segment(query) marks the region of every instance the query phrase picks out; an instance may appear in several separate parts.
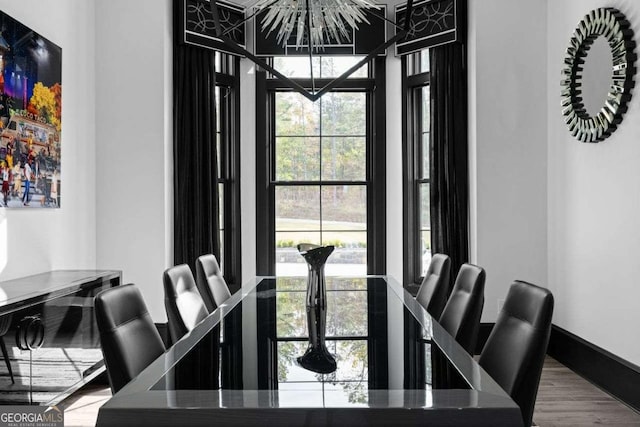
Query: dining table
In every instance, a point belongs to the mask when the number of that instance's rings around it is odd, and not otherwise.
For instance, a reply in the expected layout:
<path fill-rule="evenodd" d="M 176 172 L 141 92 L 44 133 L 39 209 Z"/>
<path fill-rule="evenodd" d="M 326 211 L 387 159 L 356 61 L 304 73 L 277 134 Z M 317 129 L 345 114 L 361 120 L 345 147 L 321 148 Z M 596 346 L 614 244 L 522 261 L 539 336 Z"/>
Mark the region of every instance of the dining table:
<path fill-rule="evenodd" d="M 402 425 L 465 426 L 523 426 L 519 406 L 510 397 L 400 283 L 390 276 L 370 275 L 355 277 L 326 277 L 326 321 L 324 325 L 325 346 L 335 361 L 334 372 L 318 372 L 301 365 L 299 358 L 309 350 L 309 311 L 306 304 L 307 277 L 255 277 L 211 313 L 100 408 L 97 423 L 98 427 L 149 426 L 398 426 Z"/>

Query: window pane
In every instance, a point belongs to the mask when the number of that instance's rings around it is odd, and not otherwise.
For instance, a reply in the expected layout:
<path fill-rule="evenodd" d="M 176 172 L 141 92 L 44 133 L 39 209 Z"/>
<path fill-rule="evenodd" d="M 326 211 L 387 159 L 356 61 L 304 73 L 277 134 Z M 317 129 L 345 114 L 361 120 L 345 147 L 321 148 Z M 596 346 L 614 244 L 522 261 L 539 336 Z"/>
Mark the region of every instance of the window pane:
<path fill-rule="evenodd" d="M 216 148 L 217 154 L 216 152 L 217 160 L 217 175 L 218 179 L 220 179 L 224 177 L 224 172 L 222 168 L 223 162 L 221 150 L 222 150 L 222 137 L 220 132 L 217 132 L 216 137 Z"/>
<path fill-rule="evenodd" d="M 322 132 L 324 136 L 335 135 L 366 136 L 366 94 L 361 92 L 357 93 L 333 92 L 323 96 L 320 101 L 322 105 Z"/>
<path fill-rule="evenodd" d="M 429 184 L 419 184 L 420 190 L 420 230 L 426 230 L 430 229 L 430 191 Z"/>
<path fill-rule="evenodd" d="M 306 276 L 308 268 L 304 259 L 299 253 L 297 249 L 297 244 L 304 243 L 320 244 L 320 231 L 314 232 L 310 231 L 306 232 L 291 232 L 286 231 L 275 233 L 276 247 L 276 276 Z"/>
<path fill-rule="evenodd" d="M 419 52 L 414 53 L 407 56 L 407 71 L 409 75 L 424 73 L 430 71 L 429 54 L 428 48 Z"/>
<path fill-rule="evenodd" d="M 276 175 L 275 179 L 278 181 L 315 181 L 319 180 L 320 174 L 320 139 L 316 137 L 277 137 L 275 145 L 276 157 Z"/>
<path fill-rule="evenodd" d="M 430 156 L 429 132 L 426 132 L 421 135 L 421 166 L 420 177 L 423 179 L 429 179 L 430 173 L 430 165 L 429 154 Z"/>
<path fill-rule="evenodd" d="M 281 260 L 282 262 L 286 261 L 305 264 L 304 258 L 297 252 L 297 245 L 303 243 L 320 244 L 320 231 L 296 232 L 283 231 L 281 232 L 276 232 L 276 248 L 281 249 L 293 249 L 295 256 L 287 258 L 287 260 Z"/>
<path fill-rule="evenodd" d="M 354 249 L 363 249 L 366 253 L 367 241 L 366 231 L 357 231 L 323 230 L 322 235 L 322 245 L 333 245 L 336 249 L 334 253 L 330 256 L 329 260 L 335 260 L 340 259 L 346 262 L 346 257 L 342 257 L 336 254 L 340 251 L 346 252 L 347 250 Z"/>
<path fill-rule="evenodd" d="M 275 190 L 276 222 L 276 231 L 289 230 L 320 230 L 320 186 L 277 186 Z"/>
<path fill-rule="evenodd" d="M 338 57 L 321 57 L 321 77 L 326 78 L 334 78 L 339 76 L 349 69 L 364 58 L 363 56 L 340 56 Z M 348 77 L 353 78 L 359 77 L 364 78 L 368 77 L 368 65 L 365 64 Z"/>
<path fill-rule="evenodd" d="M 422 72 L 426 72 L 430 71 L 429 52 L 428 48 L 420 52 L 420 66 L 419 71 Z"/>
<path fill-rule="evenodd" d="M 346 185 L 342 186 L 322 186 L 322 221 L 323 229 L 328 230 L 342 230 L 346 229 L 351 230 L 365 230 L 367 217 L 366 212 L 366 185 Z"/>
<path fill-rule="evenodd" d="M 219 207 L 219 226 L 220 230 L 219 234 L 220 246 L 220 268 L 224 273 L 224 263 L 226 258 L 224 248 L 225 235 L 224 218 L 225 207 L 224 200 L 224 184 L 220 183 L 218 185 L 218 193 L 219 201 L 218 199 Z"/>
<path fill-rule="evenodd" d="M 222 231 L 224 228 L 224 214 L 225 208 L 224 199 L 225 201 L 224 194 L 224 184 L 219 182 L 218 187 L 218 195 L 219 201 L 218 199 L 219 207 L 219 226 Z"/>
<path fill-rule="evenodd" d="M 326 181 L 336 180 L 347 181 L 351 180 L 358 181 L 362 181 L 366 180 L 366 137 L 327 137 L 322 139 L 322 179 Z"/>
<path fill-rule="evenodd" d="M 426 273 L 427 269 L 431 260 L 431 234 L 429 230 L 424 230 L 420 232 L 421 240 L 420 247 L 422 256 L 421 259 L 422 267 L 421 271 L 423 277 Z"/>
<path fill-rule="evenodd" d="M 337 248 L 327 261 L 326 270 L 327 275 L 366 275 L 367 271 L 367 235 L 366 231 L 355 232 L 351 231 L 323 231 L 322 236 L 322 245 L 333 245 Z"/>
<path fill-rule="evenodd" d="M 276 120 L 276 136 L 312 136 L 319 135 L 320 128 L 319 123 L 320 112 L 319 114 L 320 102 L 312 102 L 299 93 L 289 92 L 278 92 L 276 95 L 276 110 L 275 114 Z"/>
<path fill-rule="evenodd" d="M 421 129 L 423 133 L 429 131 L 430 117 L 430 86 L 424 86 L 420 89 L 421 91 L 421 106 L 422 104 L 421 112 L 422 116 L 421 121 L 422 128 Z"/>
<path fill-rule="evenodd" d="M 224 274 L 225 268 L 225 264 L 226 258 L 224 252 L 224 247 L 225 235 L 224 230 L 220 230 L 219 239 L 220 237 L 220 254 L 219 265 L 220 269 Z"/>
<path fill-rule="evenodd" d="M 310 62 L 308 56 L 288 56 L 284 57 L 280 56 L 281 57 L 274 57 L 274 68 L 287 77 L 296 78 L 308 78 L 311 76 L 310 69 Z M 314 77 L 320 77 L 320 57 L 313 57 L 314 71 Z"/>
<path fill-rule="evenodd" d="M 221 66 L 222 60 L 222 53 L 217 51 L 215 51 L 214 56 L 214 60 L 215 64 L 214 68 L 216 72 L 221 72 L 222 70 L 222 64 Z"/>
<path fill-rule="evenodd" d="M 312 60 L 313 66 L 313 74 L 315 78 L 334 78 L 339 76 L 349 69 L 364 58 L 363 56 L 322 56 L 324 57 L 314 56 Z M 281 56 L 279 57 L 274 57 L 274 68 L 287 77 L 296 78 L 311 78 L 310 60 L 308 56 Z M 368 64 L 366 64 L 349 76 L 351 78 L 364 78 L 368 77 Z"/>
<path fill-rule="evenodd" d="M 221 89 L 218 85 L 215 88 L 215 93 L 216 113 L 216 128 L 219 133 L 221 127 L 220 120 L 220 101 L 221 97 L 220 96 Z"/>

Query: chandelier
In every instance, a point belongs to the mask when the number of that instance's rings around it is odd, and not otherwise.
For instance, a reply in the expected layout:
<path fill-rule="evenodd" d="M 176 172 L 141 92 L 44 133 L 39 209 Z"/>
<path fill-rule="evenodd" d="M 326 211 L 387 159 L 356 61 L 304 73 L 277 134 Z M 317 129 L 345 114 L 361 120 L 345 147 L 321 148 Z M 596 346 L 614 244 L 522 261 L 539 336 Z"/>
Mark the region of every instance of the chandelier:
<path fill-rule="evenodd" d="M 372 8 L 379 9 L 376 5 L 367 0 L 258 0 L 254 6 L 259 12 L 265 11 L 261 22 L 263 30 L 270 32 L 277 31 L 277 42 L 285 45 L 293 33 L 296 37 L 295 45 L 296 49 L 306 46 L 305 34 L 310 41 L 310 48 L 321 49 L 324 45 L 324 41 L 331 39 L 339 42 L 349 39 L 352 29 L 358 29 L 358 24 L 364 22 L 369 23 L 363 10 Z"/>

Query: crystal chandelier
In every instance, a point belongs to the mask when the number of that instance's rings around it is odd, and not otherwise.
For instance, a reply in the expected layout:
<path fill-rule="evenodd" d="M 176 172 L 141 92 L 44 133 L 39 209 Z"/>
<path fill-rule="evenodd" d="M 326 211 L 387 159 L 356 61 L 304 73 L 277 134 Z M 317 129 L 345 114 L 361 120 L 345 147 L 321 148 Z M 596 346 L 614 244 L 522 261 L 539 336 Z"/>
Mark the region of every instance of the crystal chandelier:
<path fill-rule="evenodd" d="M 277 31 L 277 42 L 285 45 L 295 31 L 296 36 L 295 49 L 306 47 L 307 40 L 304 36 L 308 34 L 312 48 L 319 49 L 323 47 L 325 40 L 345 41 L 350 38 L 352 29 L 358 29 L 358 24 L 362 22 L 369 23 L 363 10 L 371 8 L 379 8 L 375 4 L 367 0 L 258 0 L 254 7 L 259 11 L 265 11 L 261 24 L 263 29 L 269 33 Z"/>

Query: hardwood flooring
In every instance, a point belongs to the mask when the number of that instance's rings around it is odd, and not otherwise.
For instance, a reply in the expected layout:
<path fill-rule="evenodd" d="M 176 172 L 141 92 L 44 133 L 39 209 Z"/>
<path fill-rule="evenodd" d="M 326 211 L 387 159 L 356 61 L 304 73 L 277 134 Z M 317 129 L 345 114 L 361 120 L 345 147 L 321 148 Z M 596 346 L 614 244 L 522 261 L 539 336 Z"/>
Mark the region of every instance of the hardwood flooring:
<path fill-rule="evenodd" d="M 640 414 L 612 397 L 552 358 L 547 357 L 540 382 L 534 415 L 534 422 L 541 427 L 569 427 L 596 426 L 623 427 L 640 426 Z"/>
<path fill-rule="evenodd" d="M 553 359 L 547 358 L 542 374 L 534 416 L 534 423 L 540 427 L 583 427 L 594 426 L 623 427 L 640 426 L 640 414 L 613 398 Z M 110 398 L 111 394 L 109 387 L 104 385 L 88 385 L 62 403 L 65 408 L 65 427 L 84 427 L 95 426 L 99 407 Z"/>
<path fill-rule="evenodd" d="M 90 427 L 95 426 L 97 419 L 99 409 L 111 396 L 111 391 L 108 385 L 100 384 L 88 384 L 61 403 L 64 408 L 65 423 L 65 427 Z"/>

